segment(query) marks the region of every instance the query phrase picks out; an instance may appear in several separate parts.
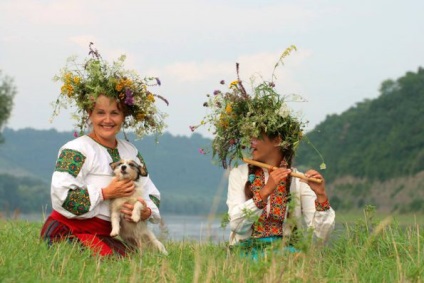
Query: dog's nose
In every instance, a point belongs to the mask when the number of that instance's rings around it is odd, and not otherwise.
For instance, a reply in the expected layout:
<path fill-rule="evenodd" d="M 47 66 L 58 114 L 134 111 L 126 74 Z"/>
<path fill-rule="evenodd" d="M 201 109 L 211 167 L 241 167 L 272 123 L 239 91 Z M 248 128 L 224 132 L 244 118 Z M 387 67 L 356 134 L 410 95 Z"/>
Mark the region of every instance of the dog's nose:
<path fill-rule="evenodd" d="M 125 171 L 127 167 L 126 165 L 122 165 L 121 168 L 122 171 Z"/>

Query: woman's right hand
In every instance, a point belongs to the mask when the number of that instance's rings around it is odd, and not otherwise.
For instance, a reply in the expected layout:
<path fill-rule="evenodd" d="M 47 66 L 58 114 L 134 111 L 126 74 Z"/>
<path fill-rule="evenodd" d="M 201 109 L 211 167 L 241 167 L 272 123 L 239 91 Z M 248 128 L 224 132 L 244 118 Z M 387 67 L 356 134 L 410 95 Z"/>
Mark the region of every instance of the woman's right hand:
<path fill-rule="evenodd" d="M 134 182 L 131 180 L 127 179 L 119 180 L 118 178 L 114 177 L 108 186 L 102 189 L 103 198 L 106 200 L 107 199 L 112 199 L 122 197 L 127 197 L 131 196 L 134 192 L 135 188 Z"/>
<path fill-rule="evenodd" d="M 273 170 L 270 172 L 268 180 L 264 187 L 261 189 L 260 193 L 262 200 L 266 200 L 276 188 L 279 183 L 283 180 L 291 173 L 291 169 L 283 168 L 279 168 L 275 170 Z"/>

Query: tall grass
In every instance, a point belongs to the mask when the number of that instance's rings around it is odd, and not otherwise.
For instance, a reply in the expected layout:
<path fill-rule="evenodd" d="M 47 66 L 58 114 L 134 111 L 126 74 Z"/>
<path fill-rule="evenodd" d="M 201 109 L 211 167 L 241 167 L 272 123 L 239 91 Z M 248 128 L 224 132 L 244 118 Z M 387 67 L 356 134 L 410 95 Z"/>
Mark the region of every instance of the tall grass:
<path fill-rule="evenodd" d="M 364 217 L 335 231 L 329 244 L 324 246 L 311 245 L 301 253 L 278 253 L 270 254 L 257 262 L 228 252 L 225 244 L 190 242 L 165 242 L 170 255 L 166 257 L 152 251 L 137 253 L 127 258 L 99 258 L 75 244 L 62 243 L 49 248 L 38 238 L 41 224 L 21 221 L 0 221 L 0 282 L 186 282 L 424 282 L 424 242 L 422 228 L 418 223 L 401 226 L 395 218 L 386 218 L 379 221 L 375 220 L 371 210 L 366 210 Z"/>

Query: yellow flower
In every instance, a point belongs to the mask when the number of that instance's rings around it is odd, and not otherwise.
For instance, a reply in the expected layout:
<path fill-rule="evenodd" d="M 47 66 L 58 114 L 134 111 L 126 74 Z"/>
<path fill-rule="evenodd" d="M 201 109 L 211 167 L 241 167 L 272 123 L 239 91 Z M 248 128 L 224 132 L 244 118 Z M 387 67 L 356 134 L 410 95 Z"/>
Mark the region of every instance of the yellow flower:
<path fill-rule="evenodd" d="M 117 84 L 115 88 L 116 90 L 116 91 L 120 92 L 122 90 L 123 86 L 123 85 L 121 82 Z"/>
<path fill-rule="evenodd" d="M 66 73 L 64 77 L 65 77 L 65 83 L 70 83 L 70 82 L 72 79 L 72 73 L 68 72 L 69 73 Z"/>
<path fill-rule="evenodd" d="M 80 81 L 80 77 L 76 76 L 73 78 L 75 84 L 79 84 Z"/>
<path fill-rule="evenodd" d="M 68 84 L 64 84 L 61 88 L 61 93 L 67 95 L 69 97 L 71 97 L 73 94 L 73 90 L 74 90 L 73 86 Z"/>
<path fill-rule="evenodd" d="M 138 113 L 136 116 L 136 120 L 139 121 L 143 120 L 145 118 L 145 114 L 141 113 Z"/>
<path fill-rule="evenodd" d="M 228 127 L 229 123 L 228 118 L 221 114 L 220 117 L 219 122 L 219 126 L 224 128 L 224 129 Z"/>
<path fill-rule="evenodd" d="M 67 90 L 67 86 L 65 85 L 64 84 L 61 88 L 61 93 L 66 94 Z"/>
<path fill-rule="evenodd" d="M 229 102 L 226 106 L 225 110 L 227 114 L 230 114 L 232 111 L 232 107 L 230 103 Z"/>
<path fill-rule="evenodd" d="M 229 123 L 227 120 L 222 119 L 221 121 L 220 119 L 220 123 L 221 127 L 226 128 L 228 127 Z"/>
<path fill-rule="evenodd" d="M 153 95 L 152 94 L 148 94 L 147 99 L 149 102 L 155 102 L 155 99 Z"/>
<path fill-rule="evenodd" d="M 125 85 L 129 87 L 131 87 L 133 84 L 133 82 L 129 79 L 125 79 Z"/>
<path fill-rule="evenodd" d="M 239 82 L 240 81 L 236 80 L 232 82 L 231 82 L 229 87 L 232 88 L 233 87 L 237 87 Z"/>

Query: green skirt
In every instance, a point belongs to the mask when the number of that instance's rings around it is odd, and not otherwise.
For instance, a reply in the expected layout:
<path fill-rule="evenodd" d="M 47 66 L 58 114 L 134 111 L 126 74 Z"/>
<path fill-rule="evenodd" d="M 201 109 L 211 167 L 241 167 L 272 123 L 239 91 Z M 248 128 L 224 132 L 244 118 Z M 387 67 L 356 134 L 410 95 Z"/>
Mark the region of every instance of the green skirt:
<path fill-rule="evenodd" d="M 251 238 L 241 241 L 234 245 L 230 246 L 230 250 L 236 253 L 240 256 L 244 258 L 250 258 L 256 261 L 272 253 L 274 254 L 287 252 L 290 253 L 296 253 L 301 251 L 290 245 L 288 246 L 282 247 L 282 237 L 272 236 L 273 237 L 255 238 Z"/>

